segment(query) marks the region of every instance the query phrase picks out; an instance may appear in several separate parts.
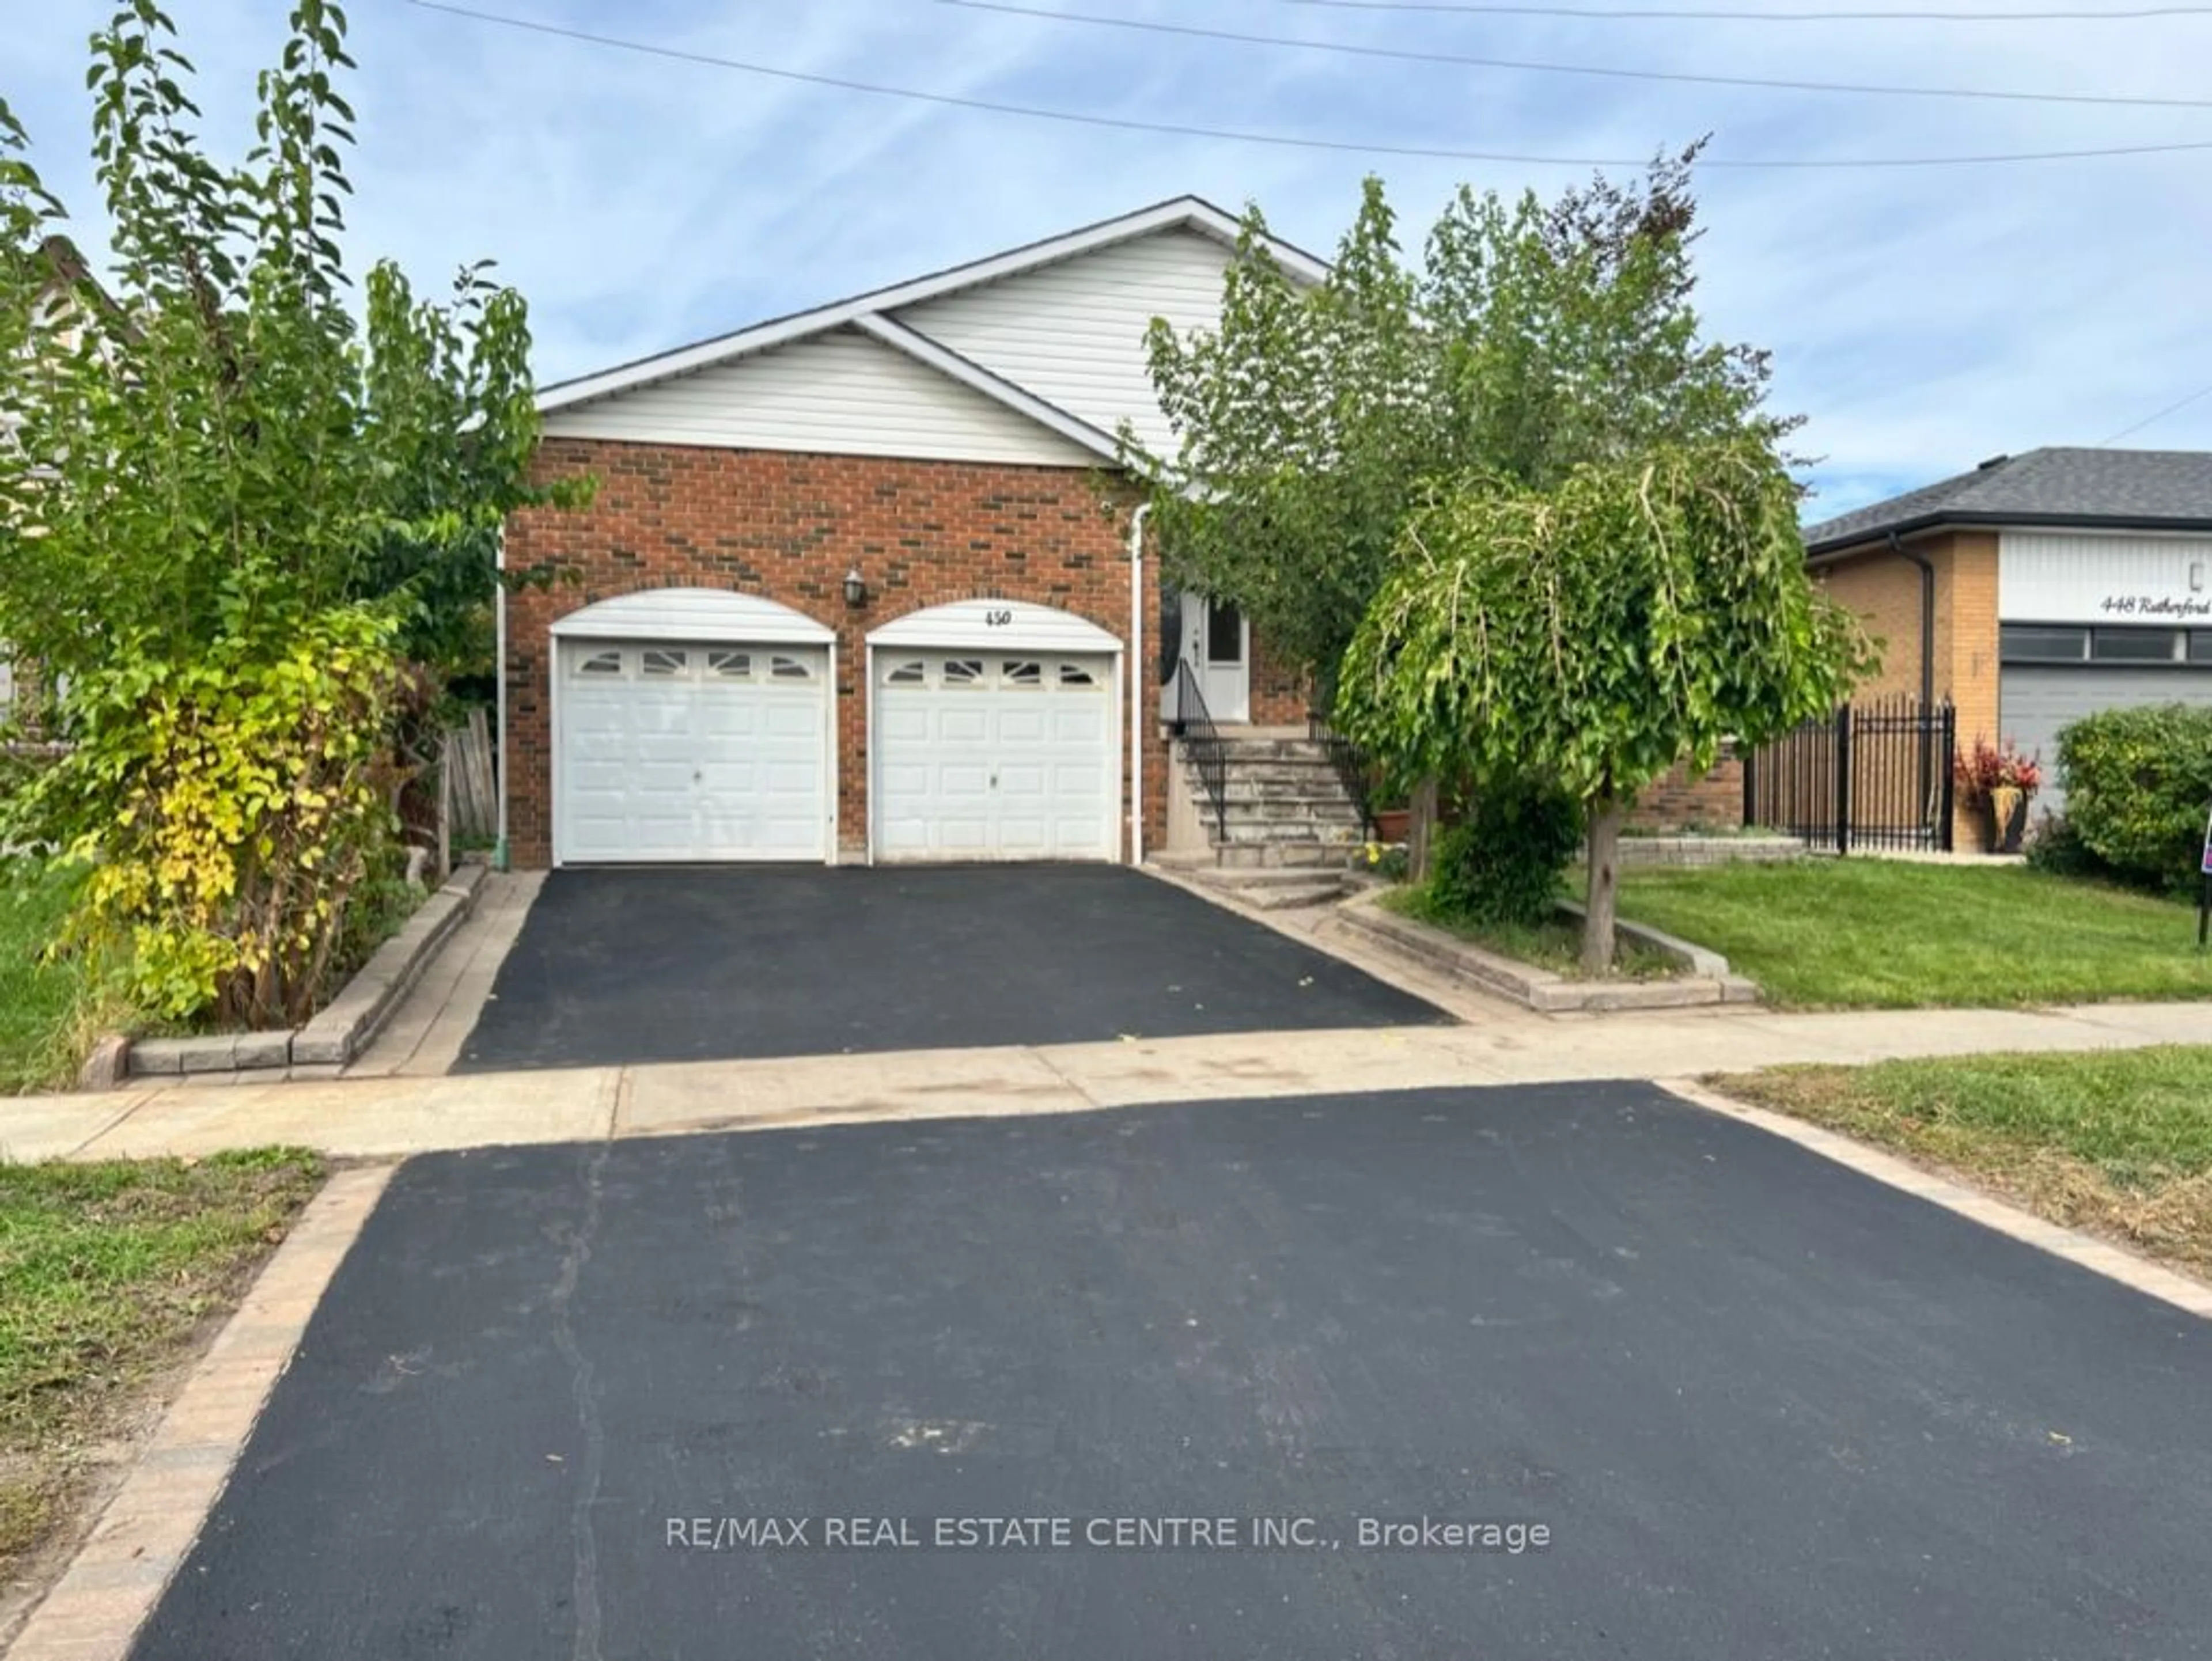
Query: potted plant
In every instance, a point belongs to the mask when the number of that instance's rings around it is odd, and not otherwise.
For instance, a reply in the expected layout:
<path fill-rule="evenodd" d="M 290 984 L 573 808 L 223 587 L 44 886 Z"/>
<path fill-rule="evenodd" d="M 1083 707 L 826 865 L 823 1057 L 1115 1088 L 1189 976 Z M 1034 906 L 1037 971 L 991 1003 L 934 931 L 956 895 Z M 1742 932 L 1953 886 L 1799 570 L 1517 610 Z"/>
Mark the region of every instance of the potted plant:
<path fill-rule="evenodd" d="M 1986 738 L 1978 738 L 1971 754 L 1959 759 L 1955 771 L 1959 787 L 1967 804 L 1981 809 L 1987 852 L 2014 854 L 2021 851 L 2031 799 L 2040 784 L 2039 757 L 2023 755 L 2009 739 L 1994 746 Z"/>

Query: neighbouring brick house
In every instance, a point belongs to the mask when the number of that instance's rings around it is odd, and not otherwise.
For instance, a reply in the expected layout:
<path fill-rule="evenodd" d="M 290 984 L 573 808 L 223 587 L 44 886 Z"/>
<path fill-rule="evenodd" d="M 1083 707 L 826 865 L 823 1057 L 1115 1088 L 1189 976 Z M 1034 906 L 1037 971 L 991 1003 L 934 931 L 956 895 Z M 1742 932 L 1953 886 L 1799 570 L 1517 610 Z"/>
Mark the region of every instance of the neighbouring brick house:
<path fill-rule="evenodd" d="M 636 860 L 1055 858 L 1126 859 L 1163 840 L 1175 791 L 1159 689 L 1178 659 L 1224 730 L 1304 728 L 1304 697 L 1232 608 L 1164 591 L 1115 459 L 1122 422 L 1155 446 L 1170 440 L 1146 370 L 1145 331 L 1156 316 L 1184 328 L 1216 325 L 1237 223 L 1211 204 L 1186 197 L 990 258 L 547 389 L 539 476 L 592 475 L 599 490 L 589 510 L 516 515 L 502 556 L 512 570 L 557 561 L 574 578 L 508 596 L 501 606 L 506 837 L 517 865 Z M 1273 255 L 1297 280 L 1318 281 L 1322 263 L 1281 243 Z"/>
<path fill-rule="evenodd" d="M 1972 471 L 1818 524 L 1805 537 L 1814 573 L 1832 594 L 1862 615 L 1885 646 L 1881 672 L 1864 691 L 1954 703 L 1960 747 L 2005 738 L 2042 758 L 2047 773 L 2041 807 L 2063 804 L 2056 768 L 2057 733 L 2067 723 L 2102 707 L 2176 700 L 2212 705 L 2212 454 L 2048 447 L 1989 461 Z M 1967 808 L 1959 805 L 1955 829 L 1958 846 L 1975 845 Z"/>

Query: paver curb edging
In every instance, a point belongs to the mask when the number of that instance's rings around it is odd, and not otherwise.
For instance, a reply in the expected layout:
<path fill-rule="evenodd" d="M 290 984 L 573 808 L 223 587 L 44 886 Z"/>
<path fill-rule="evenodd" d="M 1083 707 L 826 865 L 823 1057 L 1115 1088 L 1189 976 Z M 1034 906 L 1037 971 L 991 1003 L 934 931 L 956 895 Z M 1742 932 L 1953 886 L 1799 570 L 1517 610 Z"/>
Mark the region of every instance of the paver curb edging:
<path fill-rule="evenodd" d="M 1623 834 L 1618 841 L 1617 864 L 1623 868 L 1705 868 L 1734 863 L 1790 863 L 1811 857 L 1802 841 L 1796 837 L 1709 835 Z"/>
<path fill-rule="evenodd" d="M 73 1561 L 32 1611 L 6 1652 L 10 1661 L 122 1661 L 210 1514 L 276 1381 L 288 1367 L 316 1305 L 383 1191 L 395 1167 L 389 1164 L 340 1170 L 305 1208 L 170 1407 L 136 1464 L 102 1510 Z"/>
<path fill-rule="evenodd" d="M 2212 1321 L 2212 1287 L 2104 1240 L 2048 1221 L 1962 1181 L 1944 1176 L 1846 1136 L 1726 1095 L 1691 1078 L 1662 1078 L 1653 1081 L 1660 1088 L 1697 1106 L 1742 1121 L 1863 1175 L 1936 1205 L 2200 1318 Z"/>
<path fill-rule="evenodd" d="M 331 1077 L 367 1047 L 422 971 L 473 910 L 487 868 L 476 863 L 459 866 L 442 886 L 430 894 L 392 937 L 384 943 L 331 1001 L 298 1030 L 137 1040 L 129 1045 L 124 1058 L 126 1076 L 171 1078 L 219 1076 L 228 1082 L 256 1082 L 292 1078 Z"/>
<path fill-rule="evenodd" d="M 1731 973 L 1724 958 L 1639 925 L 1621 924 L 1622 932 L 1689 963 L 1692 974 L 1666 981 L 1577 981 L 1492 952 L 1413 919 L 1400 918 L 1382 908 L 1377 895 L 1363 895 L 1338 906 L 1328 925 L 1419 961 L 1424 967 L 1541 1013 L 1644 1010 L 1756 1003 L 1757 989 L 1752 983 Z"/>

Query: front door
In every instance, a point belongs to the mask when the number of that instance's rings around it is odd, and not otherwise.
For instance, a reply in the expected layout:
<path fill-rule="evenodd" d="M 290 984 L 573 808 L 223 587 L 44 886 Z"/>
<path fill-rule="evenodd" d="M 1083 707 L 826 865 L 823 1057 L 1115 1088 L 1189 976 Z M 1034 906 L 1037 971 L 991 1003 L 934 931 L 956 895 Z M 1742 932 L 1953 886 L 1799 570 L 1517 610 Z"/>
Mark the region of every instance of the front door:
<path fill-rule="evenodd" d="M 1235 605 L 1188 590 L 1182 597 L 1183 655 L 1194 674 L 1212 718 L 1218 723 L 1244 723 L 1249 720 L 1249 632 L 1248 621 Z"/>

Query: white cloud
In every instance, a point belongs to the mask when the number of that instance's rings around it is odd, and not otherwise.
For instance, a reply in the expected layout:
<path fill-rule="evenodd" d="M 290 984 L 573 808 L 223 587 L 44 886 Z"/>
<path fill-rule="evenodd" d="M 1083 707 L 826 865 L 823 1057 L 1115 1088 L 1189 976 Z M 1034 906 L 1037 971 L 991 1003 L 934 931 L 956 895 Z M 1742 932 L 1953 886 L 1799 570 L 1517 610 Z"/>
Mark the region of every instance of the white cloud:
<path fill-rule="evenodd" d="M 349 244 L 361 258 L 392 253 L 426 284 L 463 259 L 489 254 L 532 298 L 543 375 L 556 379 L 979 255 L 1188 190 L 1234 207 L 1255 197 L 1282 234 L 1326 252 L 1371 169 L 1389 179 L 1411 245 L 1456 182 L 1551 192 L 1582 170 L 1361 156 L 1031 122 L 770 80 L 475 23 L 388 1 L 354 12 L 362 140 Z M 2207 153 L 2004 167 L 1704 174 L 1703 301 L 1714 331 L 1774 349 L 1779 405 L 1810 415 L 1802 447 L 1822 456 L 1820 512 L 2039 443 L 2094 442 L 2212 380 L 2201 295 L 2212 219 Z M 2043 149 L 2212 138 L 2211 112 L 1841 96 L 1489 71 L 1094 29 L 901 0 L 727 4 L 671 0 L 614 9 L 576 0 L 482 0 L 487 9 L 809 71 L 1143 119 L 1453 148 L 1637 156 L 1712 130 L 1714 160 Z M 1640 24 L 1116 3 L 1115 13 L 1316 39 L 1713 74 L 2202 97 L 2212 19 L 2082 26 Z M 50 179 L 89 205 L 82 51 L 107 0 L 61 0 L 11 21 L 3 91 L 33 128 Z M 252 76 L 282 26 L 273 0 L 204 0 L 179 10 L 214 133 L 234 141 L 246 130 Z M 2212 398 L 2130 438 L 2129 443 L 2212 448 Z"/>

